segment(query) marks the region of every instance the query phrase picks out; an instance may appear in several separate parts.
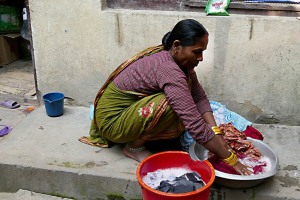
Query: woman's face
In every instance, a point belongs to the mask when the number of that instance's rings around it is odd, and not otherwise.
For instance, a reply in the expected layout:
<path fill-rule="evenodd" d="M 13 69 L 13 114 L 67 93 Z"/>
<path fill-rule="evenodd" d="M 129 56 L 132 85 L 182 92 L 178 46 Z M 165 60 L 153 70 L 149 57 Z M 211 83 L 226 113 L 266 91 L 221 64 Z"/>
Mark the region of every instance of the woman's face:
<path fill-rule="evenodd" d="M 199 62 L 203 60 L 203 51 L 206 50 L 208 43 L 208 35 L 205 35 L 197 41 L 194 45 L 190 46 L 184 46 L 186 47 L 181 46 L 180 41 L 174 41 L 172 50 L 171 51 L 173 58 L 178 65 L 182 68 L 187 69 L 191 69 L 195 68 L 198 64 Z"/>

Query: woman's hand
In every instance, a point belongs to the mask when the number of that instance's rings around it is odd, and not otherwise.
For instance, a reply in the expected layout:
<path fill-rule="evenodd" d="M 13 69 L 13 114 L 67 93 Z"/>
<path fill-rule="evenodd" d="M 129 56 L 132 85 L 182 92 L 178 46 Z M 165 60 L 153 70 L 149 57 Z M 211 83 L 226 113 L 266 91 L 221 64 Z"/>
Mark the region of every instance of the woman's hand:
<path fill-rule="evenodd" d="M 232 167 L 237 171 L 235 172 L 237 172 L 242 175 L 249 175 L 253 174 L 253 171 L 249 169 L 251 167 L 241 164 L 243 163 L 237 162 L 237 164 Z"/>
<path fill-rule="evenodd" d="M 222 159 L 227 158 L 230 156 L 230 152 L 227 150 L 229 149 L 228 146 L 225 141 L 221 135 L 216 135 L 213 139 L 203 144 L 203 146 L 213 153 L 217 155 L 218 157 Z M 253 172 L 249 166 L 246 166 L 239 162 L 232 167 L 236 170 L 236 172 L 242 175 L 249 175 L 253 174 Z"/>

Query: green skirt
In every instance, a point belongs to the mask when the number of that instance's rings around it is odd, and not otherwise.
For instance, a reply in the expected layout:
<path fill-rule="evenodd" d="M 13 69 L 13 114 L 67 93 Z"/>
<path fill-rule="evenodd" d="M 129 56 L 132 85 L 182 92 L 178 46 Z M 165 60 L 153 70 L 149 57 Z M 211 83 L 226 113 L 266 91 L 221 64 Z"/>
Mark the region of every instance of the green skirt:
<path fill-rule="evenodd" d="M 170 139 L 178 137 L 184 130 L 184 126 L 174 111 L 169 107 L 164 93 L 160 92 L 152 95 L 148 95 L 130 91 L 123 91 L 119 89 L 111 82 L 107 87 L 98 102 L 94 114 L 94 118 L 91 124 L 89 141 L 97 146 L 106 147 L 113 143 L 124 143 L 132 141 L 138 138 L 142 138 L 148 141 L 162 139 Z"/>

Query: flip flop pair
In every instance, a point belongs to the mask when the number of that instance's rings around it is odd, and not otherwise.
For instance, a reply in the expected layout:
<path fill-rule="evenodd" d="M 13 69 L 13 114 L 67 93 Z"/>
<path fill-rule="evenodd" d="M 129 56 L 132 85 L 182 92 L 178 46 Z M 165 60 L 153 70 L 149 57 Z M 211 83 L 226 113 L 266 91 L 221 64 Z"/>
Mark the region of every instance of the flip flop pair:
<path fill-rule="evenodd" d="M 16 101 L 12 100 L 4 100 L 6 101 L 1 101 L 0 104 L 1 107 L 9 108 L 10 109 L 14 109 L 20 107 L 20 103 L 19 105 Z"/>
<path fill-rule="evenodd" d="M 2 137 L 8 134 L 12 129 L 12 127 L 9 127 L 5 125 L 0 125 L 0 137 Z"/>

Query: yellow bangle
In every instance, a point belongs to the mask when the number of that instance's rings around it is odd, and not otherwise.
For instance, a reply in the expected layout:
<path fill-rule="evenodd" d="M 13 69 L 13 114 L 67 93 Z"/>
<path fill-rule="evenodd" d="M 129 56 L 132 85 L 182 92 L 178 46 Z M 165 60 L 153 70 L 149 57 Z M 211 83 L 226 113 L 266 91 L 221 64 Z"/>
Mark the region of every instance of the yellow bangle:
<path fill-rule="evenodd" d="M 225 162 L 230 162 L 233 158 L 234 160 L 234 155 L 235 155 L 232 151 L 230 155 L 228 158 L 224 159 L 221 159 Z"/>
<path fill-rule="evenodd" d="M 212 129 L 216 135 L 222 135 L 223 134 L 218 126 L 213 126 Z"/>
<path fill-rule="evenodd" d="M 238 161 L 237 157 L 234 161 L 233 159 L 230 163 L 226 163 L 231 166 L 235 166 L 238 162 Z"/>
<path fill-rule="evenodd" d="M 231 154 L 228 158 L 224 159 L 221 160 L 231 166 L 235 166 L 238 162 L 238 158 L 237 158 L 236 154 L 231 151 L 230 150 Z"/>
<path fill-rule="evenodd" d="M 220 128 L 217 126 L 213 126 L 211 127 L 213 131 L 214 130 L 220 131 Z"/>

